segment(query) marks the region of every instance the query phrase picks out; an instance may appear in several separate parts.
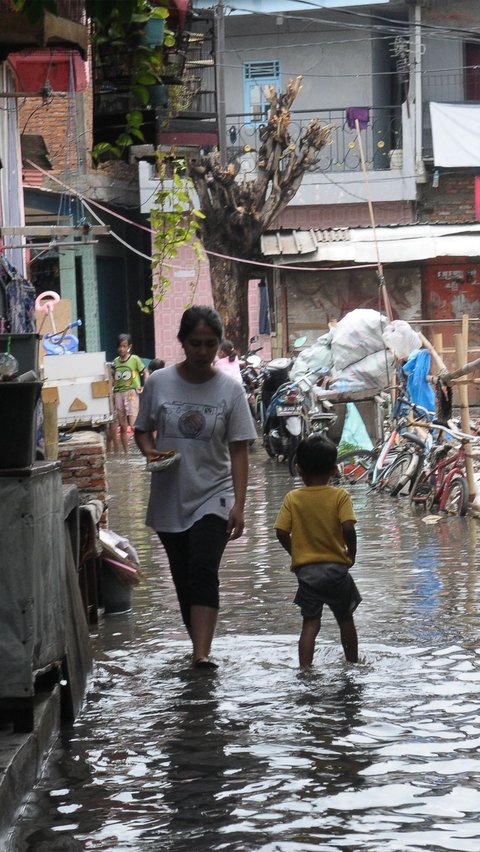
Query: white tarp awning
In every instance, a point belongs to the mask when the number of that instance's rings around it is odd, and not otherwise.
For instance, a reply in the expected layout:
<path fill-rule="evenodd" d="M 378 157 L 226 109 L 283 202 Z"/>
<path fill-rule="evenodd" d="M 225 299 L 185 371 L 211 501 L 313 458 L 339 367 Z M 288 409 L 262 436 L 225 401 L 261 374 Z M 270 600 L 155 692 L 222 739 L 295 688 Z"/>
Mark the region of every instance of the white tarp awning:
<path fill-rule="evenodd" d="M 431 102 L 430 107 L 433 144 L 434 165 L 442 167 L 452 167 L 473 168 L 480 167 L 480 104 L 452 104 Z"/>
<path fill-rule="evenodd" d="M 318 231 L 318 241 L 316 251 L 305 255 L 291 252 L 292 241 L 287 232 L 276 232 L 274 242 L 270 231 L 262 237 L 262 253 L 275 263 L 282 265 L 303 263 L 308 264 L 322 262 L 376 263 L 378 259 L 377 252 L 382 263 L 400 263 L 445 256 L 466 257 L 480 257 L 480 223 L 467 225 L 411 225 L 380 228 L 376 228 L 374 233 L 372 228 L 347 229 L 342 231 L 343 239 L 328 241 L 322 241 L 322 232 Z M 287 251 L 282 252 L 278 247 L 284 244 Z"/>

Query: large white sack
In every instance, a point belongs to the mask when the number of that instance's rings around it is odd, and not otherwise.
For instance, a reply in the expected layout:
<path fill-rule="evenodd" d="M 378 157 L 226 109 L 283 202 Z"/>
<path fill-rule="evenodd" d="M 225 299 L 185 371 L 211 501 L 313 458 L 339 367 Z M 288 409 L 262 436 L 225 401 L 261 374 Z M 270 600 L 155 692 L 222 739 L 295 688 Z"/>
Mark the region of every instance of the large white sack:
<path fill-rule="evenodd" d="M 382 334 L 388 322 L 387 318 L 380 313 L 372 309 L 355 309 L 342 318 L 333 329 L 332 350 L 333 361 L 335 369 L 340 370 L 370 354 L 377 352 L 384 347 Z"/>
<path fill-rule="evenodd" d="M 333 381 L 329 388 L 340 391 L 350 391 L 385 387 L 389 385 L 394 372 L 394 357 L 388 350 L 382 349 L 365 357 L 341 370 L 333 369 L 331 374 Z"/>
<path fill-rule="evenodd" d="M 293 380 L 306 373 L 314 372 L 325 375 L 329 374 L 333 364 L 331 345 L 333 335 L 331 330 L 317 339 L 315 343 L 300 352 L 295 361 L 290 372 L 290 378 Z"/>
<path fill-rule="evenodd" d="M 397 358 L 402 359 L 407 359 L 412 352 L 422 347 L 422 343 L 420 335 L 404 320 L 394 320 L 386 326 L 382 336 L 386 346 L 392 351 Z"/>

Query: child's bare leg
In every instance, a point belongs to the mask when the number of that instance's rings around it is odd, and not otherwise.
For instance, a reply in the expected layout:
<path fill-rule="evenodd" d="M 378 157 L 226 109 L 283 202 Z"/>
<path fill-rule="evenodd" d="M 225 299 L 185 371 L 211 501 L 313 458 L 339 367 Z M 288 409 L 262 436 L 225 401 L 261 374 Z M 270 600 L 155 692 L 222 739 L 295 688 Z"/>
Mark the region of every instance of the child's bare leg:
<path fill-rule="evenodd" d="M 300 667 L 308 667 L 312 665 L 315 647 L 315 641 L 320 629 L 320 618 L 304 618 L 301 633 L 298 644 L 299 661 Z"/>
<path fill-rule="evenodd" d="M 128 454 L 128 423 L 127 418 L 125 414 L 119 412 L 118 417 L 120 429 L 120 438 L 123 449 L 125 454 Z"/>
<path fill-rule="evenodd" d="M 354 663 L 358 662 L 358 638 L 352 614 L 340 620 L 337 620 L 340 630 L 341 641 L 345 655 L 347 661 Z"/>

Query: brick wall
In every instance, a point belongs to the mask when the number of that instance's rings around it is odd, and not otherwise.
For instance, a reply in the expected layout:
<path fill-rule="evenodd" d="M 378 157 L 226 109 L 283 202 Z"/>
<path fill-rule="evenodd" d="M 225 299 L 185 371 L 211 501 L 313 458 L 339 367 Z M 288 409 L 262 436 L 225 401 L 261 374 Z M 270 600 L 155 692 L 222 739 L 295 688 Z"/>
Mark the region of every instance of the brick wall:
<path fill-rule="evenodd" d="M 58 460 L 61 464 L 61 468 L 63 483 L 76 485 L 80 493 L 80 500 L 82 504 L 92 499 L 106 500 L 107 494 L 106 460 L 105 441 L 102 434 L 92 431 L 85 430 L 76 432 L 66 441 L 59 444 Z"/>
<path fill-rule="evenodd" d="M 302 229 L 319 228 L 323 229 L 349 227 L 370 227 L 370 218 L 367 204 L 339 204 L 335 205 L 291 206 L 285 210 L 271 228 L 295 228 Z M 377 226 L 386 226 L 392 224 L 409 224 L 415 221 L 411 203 L 406 201 L 398 202 L 376 202 L 374 206 L 376 222 Z"/>
<path fill-rule="evenodd" d="M 438 187 L 433 187 L 433 180 L 431 175 L 427 184 L 423 185 L 419 194 L 417 209 L 419 223 L 444 223 L 455 224 L 472 222 L 476 221 L 475 213 L 474 174 L 454 173 L 448 174 L 440 170 L 438 177 Z"/>

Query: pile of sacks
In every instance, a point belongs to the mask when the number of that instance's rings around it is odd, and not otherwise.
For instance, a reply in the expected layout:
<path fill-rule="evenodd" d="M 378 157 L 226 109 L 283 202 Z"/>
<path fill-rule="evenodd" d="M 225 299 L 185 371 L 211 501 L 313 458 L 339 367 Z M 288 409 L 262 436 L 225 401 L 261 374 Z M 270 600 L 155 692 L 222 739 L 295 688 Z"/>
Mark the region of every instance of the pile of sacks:
<path fill-rule="evenodd" d="M 385 387 L 389 385 L 394 371 L 395 358 L 403 360 L 408 359 L 412 353 L 422 346 L 420 337 L 406 321 L 396 320 L 389 323 L 386 317 L 373 309 L 356 309 L 349 313 L 325 334 L 318 338 L 315 344 L 300 353 L 290 373 L 292 379 L 298 378 L 306 373 L 315 372 L 320 376 L 329 376 L 331 380 L 329 386 L 333 390 L 344 392 Z"/>

